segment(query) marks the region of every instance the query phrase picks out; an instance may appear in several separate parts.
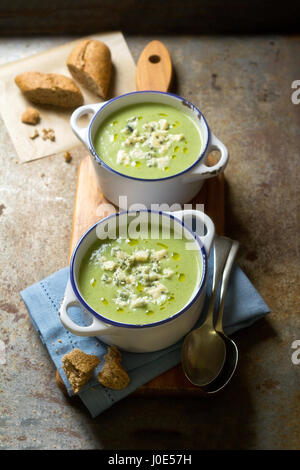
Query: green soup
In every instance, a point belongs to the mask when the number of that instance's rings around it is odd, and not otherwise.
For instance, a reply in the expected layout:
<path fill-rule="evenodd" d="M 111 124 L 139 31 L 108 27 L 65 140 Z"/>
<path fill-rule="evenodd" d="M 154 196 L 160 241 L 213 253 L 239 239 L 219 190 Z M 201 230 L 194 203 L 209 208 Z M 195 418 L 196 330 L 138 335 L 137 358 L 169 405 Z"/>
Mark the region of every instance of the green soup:
<path fill-rule="evenodd" d="M 161 234 L 155 239 L 141 237 L 136 239 L 120 238 L 113 240 L 97 240 L 90 248 L 81 262 L 78 281 L 81 294 L 87 303 L 97 312 L 108 319 L 127 324 L 145 324 L 160 321 L 172 316 L 183 308 L 187 304 L 200 283 L 202 267 L 201 259 L 195 251 L 185 249 L 186 238 L 176 239 L 172 231 L 169 239 L 162 238 Z"/>
<path fill-rule="evenodd" d="M 201 140 L 199 131 L 192 118 L 185 113 L 171 106 L 157 103 L 141 103 L 123 108 L 112 115 L 103 122 L 97 131 L 94 140 L 94 148 L 103 161 L 112 168 L 127 175 L 144 179 L 154 179 L 167 177 L 178 173 L 190 167 L 199 157 L 201 150 Z"/>

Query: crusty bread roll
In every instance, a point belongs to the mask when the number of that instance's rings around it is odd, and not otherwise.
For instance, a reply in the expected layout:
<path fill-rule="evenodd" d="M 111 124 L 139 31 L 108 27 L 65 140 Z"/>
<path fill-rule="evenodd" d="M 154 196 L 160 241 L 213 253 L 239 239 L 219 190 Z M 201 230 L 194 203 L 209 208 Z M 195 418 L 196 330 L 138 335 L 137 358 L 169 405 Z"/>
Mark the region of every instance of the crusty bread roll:
<path fill-rule="evenodd" d="M 111 76 L 111 53 L 109 48 L 102 42 L 96 40 L 88 39 L 79 42 L 71 52 L 67 60 L 67 66 L 74 79 L 91 91 L 103 98 L 107 97 Z"/>
<path fill-rule="evenodd" d="M 15 82 L 22 92 L 31 102 L 41 104 L 48 104 L 56 106 L 70 108 L 79 106 L 83 104 L 83 96 L 80 90 L 74 81 L 70 78 L 63 75 L 51 73 L 30 72 L 26 72 L 15 76 Z"/>

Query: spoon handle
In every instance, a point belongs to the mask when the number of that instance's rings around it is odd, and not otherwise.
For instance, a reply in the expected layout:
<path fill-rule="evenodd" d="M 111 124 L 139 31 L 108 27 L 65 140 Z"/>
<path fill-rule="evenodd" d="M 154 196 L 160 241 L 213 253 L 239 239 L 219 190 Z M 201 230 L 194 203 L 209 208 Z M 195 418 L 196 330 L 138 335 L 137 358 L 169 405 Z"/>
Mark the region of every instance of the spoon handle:
<path fill-rule="evenodd" d="M 215 328 L 218 332 L 223 332 L 223 315 L 225 299 L 225 295 L 227 290 L 228 283 L 230 276 L 233 264 L 237 254 L 239 247 L 239 243 L 236 241 L 232 241 L 232 245 L 229 254 L 224 268 L 221 286 L 219 307 L 218 316 Z"/>
<path fill-rule="evenodd" d="M 208 311 L 206 322 L 211 324 L 213 328 L 213 323 L 214 307 L 220 278 L 222 273 L 232 244 L 232 240 L 226 237 L 216 237 L 214 241 L 214 268 L 211 297 L 209 306 Z"/>
<path fill-rule="evenodd" d="M 149 42 L 142 52 L 138 61 L 136 71 L 136 86 L 138 91 L 143 90 L 153 90 L 167 92 L 170 87 L 172 79 L 172 63 L 169 52 L 165 45 L 161 42 L 156 40 Z"/>

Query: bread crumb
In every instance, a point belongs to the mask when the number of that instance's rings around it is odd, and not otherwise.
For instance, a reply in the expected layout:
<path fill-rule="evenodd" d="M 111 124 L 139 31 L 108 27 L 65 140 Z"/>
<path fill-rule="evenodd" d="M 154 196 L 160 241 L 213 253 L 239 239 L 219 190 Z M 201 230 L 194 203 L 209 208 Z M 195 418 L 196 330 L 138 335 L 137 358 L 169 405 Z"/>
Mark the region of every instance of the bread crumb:
<path fill-rule="evenodd" d="M 40 114 L 38 110 L 32 107 L 28 107 L 23 113 L 21 117 L 21 121 L 26 124 L 35 125 L 40 121 Z"/>
<path fill-rule="evenodd" d="M 60 339 L 57 340 L 59 341 L 57 342 L 62 343 L 62 340 Z"/>
<path fill-rule="evenodd" d="M 102 369 L 98 375 L 98 381 L 104 386 L 112 389 L 119 390 L 126 388 L 130 381 L 130 379 L 127 373 L 123 368 L 121 364 L 121 352 L 114 346 L 108 347 L 108 353 L 104 357 L 105 361 L 104 365 Z"/>
<path fill-rule="evenodd" d="M 96 356 L 89 354 L 84 353 L 81 349 L 75 349 L 67 354 L 62 358 L 62 366 L 70 383 L 73 390 L 76 395 L 84 385 L 89 381 L 92 376 L 92 373 L 95 367 L 100 363 L 100 359 Z"/>
<path fill-rule="evenodd" d="M 42 139 L 45 140 L 55 141 L 55 133 L 53 129 L 51 128 L 48 129 L 44 128 L 42 130 L 43 136 L 42 134 Z"/>
<path fill-rule="evenodd" d="M 63 155 L 63 156 L 65 160 L 65 162 L 70 163 L 72 159 L 72 157 L 70 153 L 71 152 L 66 151 Z"/>
<path fill-rule="evenodd" d="M 35 129 L 33 133 L 30 135 L 29 134 L 29 138 L 33 140 L 34 139 L 38 137 L 39 135 L 39 133 L 37 129 Z"/>

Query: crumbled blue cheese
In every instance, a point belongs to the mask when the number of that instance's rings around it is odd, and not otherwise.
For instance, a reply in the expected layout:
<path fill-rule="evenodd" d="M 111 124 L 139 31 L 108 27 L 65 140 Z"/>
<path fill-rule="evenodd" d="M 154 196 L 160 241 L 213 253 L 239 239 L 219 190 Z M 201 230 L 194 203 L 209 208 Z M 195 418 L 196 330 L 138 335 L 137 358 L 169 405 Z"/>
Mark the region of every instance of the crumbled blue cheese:
<path fill-rule="evenodd" d="M 157 166 L 157 160 L 156 158 L 152 158 L 146 161 L 148 162 L 146 163 L 148 167 L 153 167 Z"/>
<path fill-rule="evenodd" d="M 102 265 L 104 272 L 101 278 L 102 282 L 107 283 L 111 282 L 118 287 L 116 297 L 114 300 L 118 308 L 126 306 L 133 308 L 140 308 L 145 307 L 150 303 L 161 304 L 167 300 L 168 288 L 163 283 L 163 279 L 170 279 L 174 273 L 170 268 L 163 268 L 160 263 L 164 259 L 168 256 L 168 249 L 163 249 L 159 250 L 139 249 L 130 254 L 124 251 L 119 247 L 114 246 L 110 249 L 110 253 L 114 260 L 105 258 Z M 136 287 L 140 292 L 140 296 L 137 292 Z M 117 242 L 121 240 L 117 239 Z"/>
<path fill-rule="evenodd" d="M 136 125 L 138 120 L 138 117 L 136 116 L 132 116 L 132 117 L 127 119 L 127 123 L 129 123 L 133 125 Z"/>
<path fill-rule="evenodd" d="M 113 279 L 106 274 L 108 273 L 104 273 L 101 277 L 101 281 L 103 281 L 105 283 L 110 283 L 112 280 Z"/>
<path fill-rule="evenodd" d="M 130 274 L 130 275 L 126 277 L 126 281 L 128 285 L 129 284 L 133 285 L 137 284 L 136 276 L 132 274 Z"/>
<path fill-rule="evenodd" d="M 165 268 L 164 270 L 163 268 L 163 275 L 164 277 L 169 279 L 170 278 L 174 275 L 174 271 L 173 270 L 169 268 Z"/>
<path fill-rule="evenodd" d="M 144 297 L 140 297 L 136 296 L 134 297 L 133 297 L 130 303 L 131 308 L 138 308 L 146 306 L 149 300 L 148 297 L 142 296 Z"/>
<path fill-rule="evenodd" d="M 184 135 L 182 134 L 171 134 L 171 140 L 174 142 L 178 142 L 184 139 Z"/>
<path fill-rule="evenodd" d="M 165 131 L 155 131 L 151 133 L 151 134 L 147 141 L 146 141 L 150 148 L 159 149 L 161 148 L 163 144 L 167 141 L 167 132 Z"/>
<path fill-rule="evenodd" d="M 129 155 L 130 159 L 139 160 L 145 159 L 146 157 L 146 152 L 145 152 L 138 148 L 135 148 L 129 152 Z"/>
<path fill-rule="evenodd" d="M 124 307 L 124 306 L 128 305 L 129 301 L 129 295 L 127 292 L 120 290 L 119 289 L 117 298 L 115 300 L 116 305 L 120 307 Z"/>
<path fill-rule="evenodd" d="M 149 250 L 139 250 L 134 253 L 134 257 L 135 261 L 142 262 L 144 262 L 148 260 L 150 255 Z"/>
<path fill-rule="evenodd" d="M 167 249 L 163 249 L 152 253 L 151 256 L 151 258 L 157 261 L 158 261 L 166 257 L 168 252 L 168 250 Z"/>
<path fill-rule="evenodd" d="M 164 294 L 168 292 L 168 291 L 167 287 L 163 284 L 157 281 L 156 281 L 152 284 L 154 284 L 152 287 L 147 289 L 147 293 L 152 297 L 152 299 L 156 300 L 160 298 L 162 294 Z"/>
<path fill-rule="evenodd" d="M 167 152 L 171 145 L 171 142 L 169 141 L 160 146 L 159 151 L 158 149 L 158 153 L 161 155 L 163 155 Z"/>
<path fill-rule="evenodd" d="M 169 125 L 166 119 L 162 119 L 158 121 L 158 122 L 160 129 L 165 130 L 167 130 L 169 127 Z"/>
<path fill-rule="evenodd" d="M 115 262 L 111 260 L 110 260 L 103 262 L 102 266 L 104 270 L 111 271 L 113 271 L 116 267 L 117 266 Z"/>
<path fill-rule="evenodd" d="M 170 156 L 166 156 L 166 154 L 174 142 L 178 142 L 184 139 L 184 134 L 172 134 L 167 130 L 171 127 L 166 119 L 161 119 L 158 121 L 151 121 L 143 124 L 141 133 L 136 129 L 138 118 L 134 116 L 127 120 L 127 124 L 121 131 L 122 134 L 126 135 L 126 139 L 122 143 L 122 149 L 117 152 L 117 164 L 126 165 L 136 166 L 136 161 L 147 160 L 146 165 L 149 167 L 157 167 L 163 170 L 166 168 L 171 159 Z"/>
<path fill-rule="evenodd" d="M 118 151 L 117 156 L 117 160 L 116 160 L 118 164 L 129 164 L 130 162 L 130 158 L 127 152 L 126 151 L 121 149 L 121 150 Z"/>
<path fill-rule="evenodd" d="M 128 147 L 135 143 L 139 142 L 138 133 L 137 129 L 135 129 L 123 143 L 125 147 Z"/>
<path fill-rule="evenodd" d="M 157 159 L 157 164 L 158 168 L 162 168 L 163 169 L 167 166 L 170 161 L 170 157 L 166 156 L 167 157 L 161 157 Z"/>
<path fill-rule="evenodd" d="M 117 251 L 116 249 L 116 255 L 117 259 L 123 261 L 127 259 L 129 255 L 125 252 L 123 251 L 118 247 Z M 115 252 L 112 251 L 113 249 L 111 251 L 112 256 Z"/>

